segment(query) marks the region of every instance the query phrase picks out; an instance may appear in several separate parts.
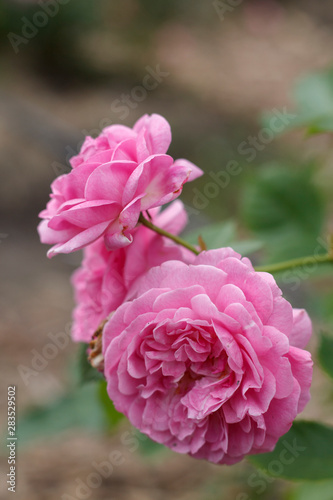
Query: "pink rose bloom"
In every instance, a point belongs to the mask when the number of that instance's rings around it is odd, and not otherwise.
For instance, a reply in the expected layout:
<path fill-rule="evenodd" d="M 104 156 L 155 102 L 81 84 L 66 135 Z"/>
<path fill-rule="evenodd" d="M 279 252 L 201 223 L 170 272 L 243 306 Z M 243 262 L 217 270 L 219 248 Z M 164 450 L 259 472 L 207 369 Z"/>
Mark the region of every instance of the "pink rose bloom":
<path fill-rule="evenodd" d="M 100 324 L 112 312 L 135 293 L 135 286 L 139 277 L 143 275 L 152 267 L 157 266 L 168 260 L 180 260 L 190 263 L 195 257 L 193 253 L 175 244 L 170 240 L 143 226 L 138 226 L 133 233 L 133 243 L 129 246 L 110 252 L 106 248 L 102 238 L 85 248 L 82 266 L 73 274 L 72 281 L 77 305 L 73 313 L 73 325 L 72 336 L 74 341 L 89 342 Z M 154 223 L 160 227 L 174 234 L 179 234 L 187 224 L 187 216 L 183 204 L 177 200 L 161 213 L 156 208 L 151 211 Z"/>
<path fill-rule="evenodd" d="M 102 236 L 106 245 L 109 250 L 126 246 L 132 242 L 132 232 L 138 221 L 140 212 L 168 203 L 179 196 L 182 190 L 183 184 L 203 174 L 200 169 L 187 160 L 181 159 L 174 161 L 172 157 L 165 154 L 171 142 L 171 133 L 169 124 L 162 116 L 154 115 L 145 115 L 134 125 L 133 129 L 119 125 L 107 127 L 97 139 L 87 138 L 82 147 L 80 154 L 72 159 L 73 170 L 68 174 L 60 176 L 52 184 L 51 199 L 39 216 L 44 220 L 37 226 L 42 243 L 55 245 L 48 252 L 49 257 L 59 253 L 69 253 L 82 248 L 92 243 Z"/>
<path fill-rule="evenodd" d="M 137 298 L 121 305 L 103 329 L 103 349 L 108 392 L 118 411 L 125 413 L 131 423 L 154 440 L 182 453 L 221 464 L 234 464 L 248 454 L 272 451 L 279 438 L 289 430 L 297 414 L 302 411 L 310 397 L 309 392 L 312 375 L 311 355 L 303 349 L 311 334 L 311 322 L 305 311 L 293 310 L 289 302 L 284 299 L 273 277 L 268 273 L 255 272 L 250 262 L 229 248 L 201 252 L 192 265 L 172 260 L 150 270 L 140 284 Z"/>

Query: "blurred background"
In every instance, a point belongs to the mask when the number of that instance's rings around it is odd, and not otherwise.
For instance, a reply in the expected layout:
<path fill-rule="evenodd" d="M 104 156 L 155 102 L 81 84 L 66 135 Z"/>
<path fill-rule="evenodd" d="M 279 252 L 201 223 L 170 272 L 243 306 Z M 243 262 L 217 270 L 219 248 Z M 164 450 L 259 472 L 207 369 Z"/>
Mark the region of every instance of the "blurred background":
<path fill-rule="evenodd" d="M 170 155 L 189 159 L 205 171 L 206 176 L 185 186 L 182 197 L 189 214 L 189 241 L 201 232 L 210 246 L 231 245 L 261 264 L 307 255 L 314 256 L 326 252 L 327 235 L 332 232 L 333 80 L 333 4 L 328 0 L 260 0 L 192 2 L 188 0 L 125 0 L 121 2 L 77 0 L 21 1 L 0 0 L 0 225 L 1 299 L 0 305 L 1 421 L 5 433 L 7 385 L 16 385 L 19 410 L 17 500 L 46 500 L 86 498 L 94 500 L 214 500 L 287 499 L 296 500 L 332 500 L 333 484 L 313 487 L 262 476 L 246 461 L 231 468 L 220 467 L 162 450 L 135 432 L 107 402 L 103 382 L 89 382 L 78 389 L 78 380 L 86 369 L 77 362 L 78 346 L 68 340 L 73 302 L 69 277 L 80 263 L 80 254 L 60 255 L 49 261 L 37 235 L 38 214 L 48 200 L 51 180 L 70 170 L 68 159 L 78 151 L 86 135 L 98 136 L 103 127 L 119 122 L 130 126 L 144 113 L 161 113 L 170 122 L 173 133 Z M 333 312 L 332 269 L 317 265 L 314 257 L 306 268 L 276 278 L 294 307 L 307 307 L 314 319 L 316 332 L 332 330 Z M 316 368 L 310 404 L 302 416 L 333 423 L 332 384 L 320 368 Z M 1 454 L 0 498 L 7 498 L 6 455 Z M 94 476 L 102 461 L 110 463 L 110 452 L 117 452 L 110 468 Z M 317 360 L 317 335 L 310 346 Z"/>

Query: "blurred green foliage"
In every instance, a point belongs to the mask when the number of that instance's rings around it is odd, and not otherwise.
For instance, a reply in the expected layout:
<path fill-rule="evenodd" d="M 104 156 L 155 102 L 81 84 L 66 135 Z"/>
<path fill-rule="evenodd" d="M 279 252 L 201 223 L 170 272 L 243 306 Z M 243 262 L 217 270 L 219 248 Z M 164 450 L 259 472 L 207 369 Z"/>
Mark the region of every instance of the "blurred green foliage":
<path fill-rule="evenodd" d="M 38 37 L 32 36 L 30 41 L 33 46 L 38 47 L 40 44 L 40 39 L 47 40 L 56 39 L 61 43 L 61 37 L 66 33 L 70 33 L 74 37 L 78 35 L 78 30 L 96 25 L 101 22 L 100 8 L 101 0 L 96 0 L 92 2 L 85 0 L 69 0 L 67 4 L 62 5 L 58 4 L 59 9 L 53 14 L 48 14 L 48 23 L 44 26 L 38 27 L 36 23 L 38 30 Z M 22 36 L 22 29 L 25 24 L 34 24 L 34 17 L 37 12 L 48 12 L 43 10 L 38 2 L 18 2 L 14 0 L 5 0 L 0 5 L 0 29 L 5 37 L 10 31 Z"/>
<path fill-rule="evenodd" d="M 79 385 L 82 385 L 88 382 L 104 380 L 102 373 L 92 367 L 88 360 L 88 352 L 87 354 L 88 345 L 84 343 L 80 343 L 78 350 L 77 363 L 76 374 L 77 380 Z"/>
<path fill-rule="evenodd" d="M 167 448 L 163 445 L 156 442 L 152 440 L 146 436 L 145 435 L 143 440 L 142 438 L 143 434 L 138 431 L 136 431 L 136 435 L 141 436 L 141 439 L 139 436 L 139 452 L 144 456 L 148 458 L 150 457 L 154 457 L 157 453 L 161 453 L 167 451 Z"/>
<path fill-rule="evenodd" d="M 196 17 L 202 9 L 195 7 L 187 8 L 192 4 L 187 0 L 172 0 L 168 2 L 155 2 L 151 0 L 125 0 L 119 3 L 106 0 L 70 0 L 62 5 L 55 0 L 45 0 L 43 8 L 37 1 L 27 2 L 16 0 L 3 0 L 0 4 L 0 50 L 13 50 L 20 63 L 27 62 L 38 72 L 46 76 L 55 84 L 65 84 L 74 83 L 78 86 L 84 82 L 107 82 L 111 78 L 119 78 L 123 76 L 134 75 L 136 71 L 134 60 L 130 65 L 122 64 L 114 71 L 110 68 L 97 69 L 86 53 L 86 41 L 90 35 L 97 36 L 101 44 L 101 35 L 105 35 L 101 51 L 105 55 L 118 52 L 117 41 L 122 40 L 122 44 L 139 47 L 145 50 L 149 47 L 157 30 L 164 24 L 178 16 L 187 19 L 189 12 Z M 25 42 L 21 43 L 16 39 L 12 35 L 25 38 Z M 46 25 L 43 24 L 43 15 L 47 16 Z M 209 18 L 214 18 L 213 9 Z M 121 75 L 121 67 L 125 75 Z M 109 38 L 111 31 L 114 36 Z"/>
<path fill-rule="evenodd" d="M 288 500 L 333 500 L 333 481 L 326 481 L 324 482 L 317 482 L 313 484 L 304 484 L 295 489 L 288 498 Z"/>
<path fill-rule="evenodd" d="M 74 385 L 70 384 L 67 391 L 57 399 L 44 406 L 32 408 L 25 413 L 20 419 L 19 434 L 21 443 L 25 443 L 40 437 L 51 436 L 70 429 L 79 428 L 103 434 L 109 430 L 114 430 L 125 417 L 116 410 L 107 393 L 106 382 L 102 374 L 93 368 L 87 361 L 87 345 L 82 343 L 78 349 L 77 358 L 70 371 L 74 380 Z"/>
<path fill-rule="evenodd" d="M 22 415 L 19 421 L 19 434 L 20 444 L 25 444 L 37 439 L 53 436 L 70 429 L 78 429 L 87 430 L 90 432 L 103 434 L 110 430 L 114 430 L 117 426 L 125 417 L 115 410 L 114 406 L 107 394 L 105 381 L 84 384 L 84 386 L 72 388 L 60 397 L 45 406 L 40 406 L 32 408 Z"/>
<path fill-rule="evenodd" d="M 22 415 L 19 421 L 19 434 L 20 444 L 24 444 L 44 437 L 51 437 L 59 433 L 67 430 L 76 428 L 88 430 L 95 433 L 104 432 L 109 427 L 109 423 L 100 400 L 99 391 L 99 386 L 95 384 L 87 384 L 81 388 L 76 387 L 51 403 L 41 407 L 35 407 L 26 412 L 24 416 Z"/>
<path fill-rule="evenodd" d="M 319 341 L 318 356 L 321 366 L 328 375 L 333 379 L 333 336 L 322 332 L 320 335 Z"/>
<path fill-rule="evenodd" d="M 81 80 L 85 80 L 92 77 L 96 80 L 98 76 L 94 70 L 87 65 L 84 51 L 80 47 L 79 40 L 83 32 L 86 36 L 100 25 L 102 20 L 101 9 L 101 0 L 96 0 L 92 2 L 85 0 L 71 0 L 66 4 L 62 5 L 55 2 L 58 9 L 56 14 L 47 14 L 37 2 L 27 3 L 8 0 L 0 4 L 0 50 L 12 50 L 12 57 L 16 57 L 19 64 L 29 64 L 32 69 L 46 77 L 56 85 L 68 83 L 73 78 L 77 84 Z M 43 16 L 46 16 L 46 24 L 43 23 Z"/>
<path fill-rule="evenodd" d="M 296 116 L 289 126 L 285 128 L 284 132 L 294 129 L 299 128 L 305 129 L 308 135 L 333 131 L 333 68 L 330 68 L 326 71 L 309 75 L 301 79 L 295 84 L 292 95 L 295 106 L 295 111 Z M 272 115 L 268 112 L 263 113 L 262 122 L 264 126 L 268 125 Z"/>
<path fill-rule="evenodd" d="M 115 409 L 114 405 L 109 396 L 107 392 L 107 385 L 105 380 L 98 384 L 98 394 L 100 403 L 104 411 L 104 415 L 106 416 L 108 428 L 111 430 L 115 428 L 125 417 L 122 413 L 120 413 Z"/>
<path fill-rule="evenodd" d="M 215 249 L 223 247 L 232 247 L 237 252 L 245 256 L 249 255 L 263 248 L 263 242 L 256 240 L 240 240 L 240 239 L 237 233 L 237 225 L 235 221 L 231 220 L 228 220 L 223 222 L 202 226 L 186 234 L 184 239 L 193 245 L 198 245 L 199 239 L 201 237 L 208 249 Z"/>
<path fill-rule="evenodd" d="M 329 427 L 316 422 L 300 421 L 296 421 L 288 433 L 283 436 L 279 441 L 273 452 L 265 454 L 254 455 L 249 458 L 250 462 L 262 469 L 268 474 L 272 476 L 296 480 L 320 480 L 333 478 L 333 427 Z"/>
<path fill-rule="evenodd" d="M 241 199 L 241 215 L 245 224 L 260 240 L 266 243 L 268 262 L 276 262 L 314 254 L 314 249 L 318 246 L 317 239 L 323 229 L 325 212 L 323 199 L 320 192 L 313 182 L 314 167 L 306 167 L 295 169 L 278 164 L 263 165 L 261 169 L 249 175 Z"/>

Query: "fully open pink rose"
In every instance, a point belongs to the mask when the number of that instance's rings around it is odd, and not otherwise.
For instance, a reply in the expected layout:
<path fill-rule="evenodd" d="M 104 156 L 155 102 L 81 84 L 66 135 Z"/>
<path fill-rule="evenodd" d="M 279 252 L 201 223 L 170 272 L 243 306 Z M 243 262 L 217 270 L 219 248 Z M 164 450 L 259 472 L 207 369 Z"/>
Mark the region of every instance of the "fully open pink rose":
<path fill-rule="evenodd" d="M 106 248 L 102 238 L 85 248 L 82 266 L 73 275 L 72 280 L 77 305 L 73 314 L 74 320 L 72 334 L 74 341 L 89 342 L 102 321 L 125 300 L 135 293 L 135 286 L 138 279 L 152 267 L 157 266 L 168 260 L 181 260 L 189 263 L 195 258 L 194 254 L 189 251 L 143 226 L 138 226 L 133 233 L 133 241 L 132 245 L 109 252 Z M 179 234 L 184 228 L 187 222 L 187 216 L 183 204 L 177 200 L 160 214 L 158 209 L 154 209 L 150 212 L 154 222 L 160 227 L 174 234 Z"/>
<path fill-rule="evenodd" d="M 174 161 L 172 157 L 165 154 L 171 141 L 170 126 L 164 118 L 158 115 L 149 116 L 145 115 L 135 125 L 133 129 L 119 125 L 107 127 L 97 139 L 87 138 L 82 147 L 80 154 L 72 159 L 73 170 L 68 174 L 58 177 L 52 184 L 51 199 L 39 216 L 43 219 L 38 228 L 42 243 L 55 245 L 47 252 L 50 257 L 59 253 L 69 253 L 82 248 L 95 241 L 103 235 L 106 246 L 109 250 L 126 246 L 132 242 L 132 230 L 137 224 L 140 212 L 163 205 L 178 197 L 185 182 L 192 180 L 202 174 L 201 170 L 187 160 L 181 159 Z"/>
<path fill-rule="evenodd" d="M 287 432 L 296 416 L 304 407 L 308 400 L 312 374 L 312 361 L 309 353 L 303 349 L 311 334 L 311 323 L 305 311 L 296 310 L 281 296 L 281 292 L 272 276 L 266 273 L 255 272 L 250 262 L 229 248 L 202 252 L 191 265 L 176 261 L 170 261 L 152 269 L 142 279 L 135 299 L 120 306 L 104 328 L 103 345 L 108 392 L 117 409 L 127 415 L 131 423 L 153 439 L 177 451 L 218 463 L 232 464 L 242 459 L 244 455 L 271 451 L 281 435 Z"/>

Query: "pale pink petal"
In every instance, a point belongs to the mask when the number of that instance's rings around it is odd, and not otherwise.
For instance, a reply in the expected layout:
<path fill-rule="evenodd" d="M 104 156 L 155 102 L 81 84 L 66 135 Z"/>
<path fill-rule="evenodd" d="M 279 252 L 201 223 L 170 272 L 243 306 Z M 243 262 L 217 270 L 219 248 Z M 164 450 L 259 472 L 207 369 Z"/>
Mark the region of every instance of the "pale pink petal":
<path fill-rule="evenodd" d="M 104 164 L 95 169 L 87 181 L 85 187 L 85 199 L 90 200 L 100 199 L 107 200 L 112 200 L 118 203 L 122 203 L 122 192 L 126 185 L 128 179 L 136 165 L 135 162 L 125 161 L 112 161 L 114 162 Z"/>
<path fill-rule="evenodd" d="M 310 388 L 312 379 L 313 367 L 313 362 L 311 356 L 309 352 L 299 348 L 291 346 L 288 354 L 288 358 L 290 362 L 292 371 L 295 378 L 298 382 L 300 386 L 301 392 L 297 410 L 297 412 L 301 412 L 304 408 L 310 399 Z"/>
<path fill-rule="evenodd" d="M 312 332 L 312 324 L 310 319 L 307 313 L 304 309 L 293 309 L 293 325 L 292 330 L 289 336 L 289 341 L 291 345 L 295 347 L 304 348 L 308 343 L 310 339 Z"/>
<path fill-rule="evenodd" d="M 140 139 L 138 143 L 138 162 L 143 161 L 147 154 L 153 155 L 152 154 L 166 153 L 171 142 L 171 131 L 170 126 L 166 120 L 161 116 L 157 114 L 154 114 L 149 117 L 148 115 L 144 115 L 141 119 L 137 121 L 133 128 L 139 135 Z"/>
<path fill-rule="evenodd" d="M 63 212 L 56 216 L 50 221 L 49 226 L 53 229 L 55 229 L 65 222 L 69 224 L 77 226 L 84 229 L 88 228 L 106 221 L 113 221 L 119 214 L 119 210 L 120 208 L 118 204 L 114 202 L 109 202 L 105 200 L 92 201 L 94 202 L 89 201 L 81 203 Z"/>
<path fill-rule="evenodd" d="M 56 245 L 49 250 L 47 254 L 50 258 L 57 254 L 62 253 L 70 253 L 76 250 L 78 250 L 93 242 L 103 234 L 108 226 L 108 222 L 103 222 L 99 224 L 91 227 L 77 234 L 67 241 Z"/>
<path fill-rule="evenodd" d="M 189 174 L 188 181 L 192 181 L 203 175 L 204 172 L 199 168 L 191 162 L 185 159 L 177 159 L 174 163 L 175 168 L 181 168 L 186 170 Z"/>
<path fill-rule="evenodd" d="M 185 228 L 188 221 L 188 217 L 183 204 L 180 200 L 177 200 L 172 203 L 164 210 L 156 216 L 156 225 L 173 234 L 178 234 L 182 232 Z"/>

